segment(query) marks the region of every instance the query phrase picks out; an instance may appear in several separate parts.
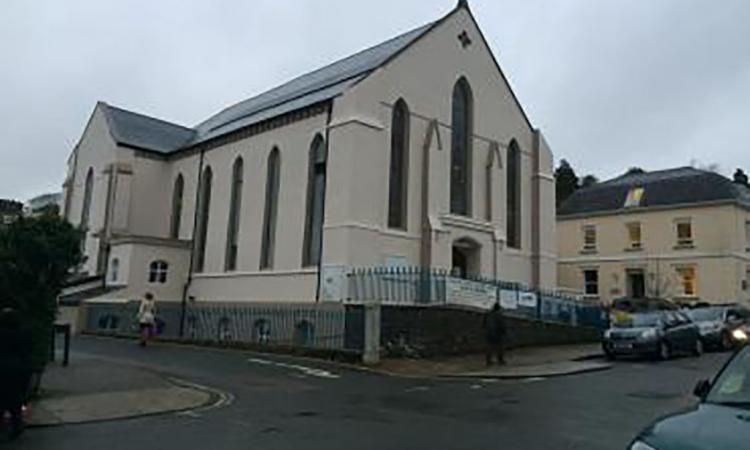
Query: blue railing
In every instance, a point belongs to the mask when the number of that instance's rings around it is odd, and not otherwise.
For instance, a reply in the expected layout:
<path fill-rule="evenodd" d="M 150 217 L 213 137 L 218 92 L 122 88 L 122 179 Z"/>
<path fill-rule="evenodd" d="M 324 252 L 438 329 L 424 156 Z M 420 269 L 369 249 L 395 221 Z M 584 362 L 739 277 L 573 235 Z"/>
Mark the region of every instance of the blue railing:
<path fill-rule="evenodd" d="M 507 315 L 527 318 L 547 322 L 602 329 L 607 327 L 606 311 L 598 305 L 583 302 L 581 297 L 557 291 L 534 289 L 522 283 L 510 282 L 482 277 L 456 277 L 444 270 L 415 267 L 374 267 L 376 268 L 353 269 L 347 275 L 348 296 L 346 302 L 352 304 L 359 304 L 369 301 L 375 301 L 385 305 L 420 306 L 455 306 L 488 309 L 498 301 Z"/>

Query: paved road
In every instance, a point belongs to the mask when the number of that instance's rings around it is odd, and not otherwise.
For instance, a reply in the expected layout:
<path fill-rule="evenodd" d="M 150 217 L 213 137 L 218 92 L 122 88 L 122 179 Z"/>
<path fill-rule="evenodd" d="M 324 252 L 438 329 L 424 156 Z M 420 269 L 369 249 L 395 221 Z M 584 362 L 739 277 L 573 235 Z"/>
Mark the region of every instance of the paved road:
<path fill-rule="evenodd" d="M 634 434 L 652 419 L 693 402 L 689 394 L 696 380 L 714 374 L 729 355 L 711 353 L 700 358 L 684 358 L 663 363 L 619 362 L 609 371 L 558 378 L 505 381 L 449 381 L 394 378 L 286 358 L 204 349 L 164 346 L 141 349 L 128 342 L 88 338 L 75 340 L 75 351 L 138 364 L 231 393 L 236 399 L 227 407 L 185 415 L 169 415 L 112 422 L 32 430 L 12 448 L 74 450 L 104 448 L 109 450 L 276 449 L 477 449 L 494 448 L 517 449 L 623 449 Z"/>

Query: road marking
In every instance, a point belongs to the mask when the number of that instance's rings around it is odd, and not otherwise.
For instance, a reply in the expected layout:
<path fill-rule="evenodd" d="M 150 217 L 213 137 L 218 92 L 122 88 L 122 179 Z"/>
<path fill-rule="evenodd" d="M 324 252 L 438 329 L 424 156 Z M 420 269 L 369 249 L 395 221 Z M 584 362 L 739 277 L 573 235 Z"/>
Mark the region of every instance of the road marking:
<path fill-rule="evenodd" d="M 475 390 L 483 388 L 483 386 L 478 384 L 474 384 L 470 386 L 470 389 Z"/>
<path fill-rule="evenodd" d="M 222 391 L 203 385 L 172 377 L 168 377 L 169 381 L 176 385 L 208 393 L 216 399 L 214 402 L 204 406 L 177 413 L 177 415 L 181 415 L 199 418 L 201 413 L 216 409 L 230 405 L 234 401 L 235 397 L 230 393 Z"/>
<path fill-rule="evenodd" d="M 298 371 L 305 375 L 328 379 L 337 379 L 341 377 L 337 374 L 333 373 L 326 370 L 308 367 L 300 365 L 292 364 L 257 358 L 249 358 L 248 361 L 249 362 L 261 365 L 274 366 L 276 367 L 289 369 Z"/>
<path fill-rule="evenodd" d="M 426 386 L 415 386 L 405 390 L 405 392 L 421 392 L 428 391 L 430 388 Z"/>
<path fill-rule="evenodd" d="M 531 383 L 536 382 L 543 381 L 547 378 L 541 377 L 528 377 L 530 378 L 525 378 L 521 380 L 522 382 L 527 383 Z"/>

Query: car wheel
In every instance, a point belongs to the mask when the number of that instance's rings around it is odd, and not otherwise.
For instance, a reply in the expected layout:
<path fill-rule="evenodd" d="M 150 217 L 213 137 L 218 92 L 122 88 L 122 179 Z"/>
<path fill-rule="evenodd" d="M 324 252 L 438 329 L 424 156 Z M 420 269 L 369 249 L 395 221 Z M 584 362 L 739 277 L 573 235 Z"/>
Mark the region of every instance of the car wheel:
<path fill-rule="evenodd" d="M 664 361 L 668 360 L 671 356 L 671 352 L 666 342 L 662 341 L 659 343 L 658 352 L 658 359 Z"/>
<path fill-rule="evenodd" d="M 693 351 L 693 355 L 697 357 L 701 356 L 703 354 L 704 350 L 704 345 L 702 340 L 698 338 L 695 342 Z"/>

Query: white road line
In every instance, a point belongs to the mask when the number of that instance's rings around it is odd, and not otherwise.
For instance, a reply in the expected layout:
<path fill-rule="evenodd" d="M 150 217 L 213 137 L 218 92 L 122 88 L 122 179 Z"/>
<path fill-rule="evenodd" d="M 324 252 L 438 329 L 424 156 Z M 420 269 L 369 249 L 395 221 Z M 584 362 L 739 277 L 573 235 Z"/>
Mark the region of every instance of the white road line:
<path fill-rule="evenodd" d="M 300 365 L 278 362 L 257 358 L 249 358 L 248 361 L 255 364 L 279 367 L 298 371 L 305 375 L 314 376 L 314 377 L 330 379 L 336 379 L 340 378 L 340 375 L 321 369 L 313 368 Z"/>

